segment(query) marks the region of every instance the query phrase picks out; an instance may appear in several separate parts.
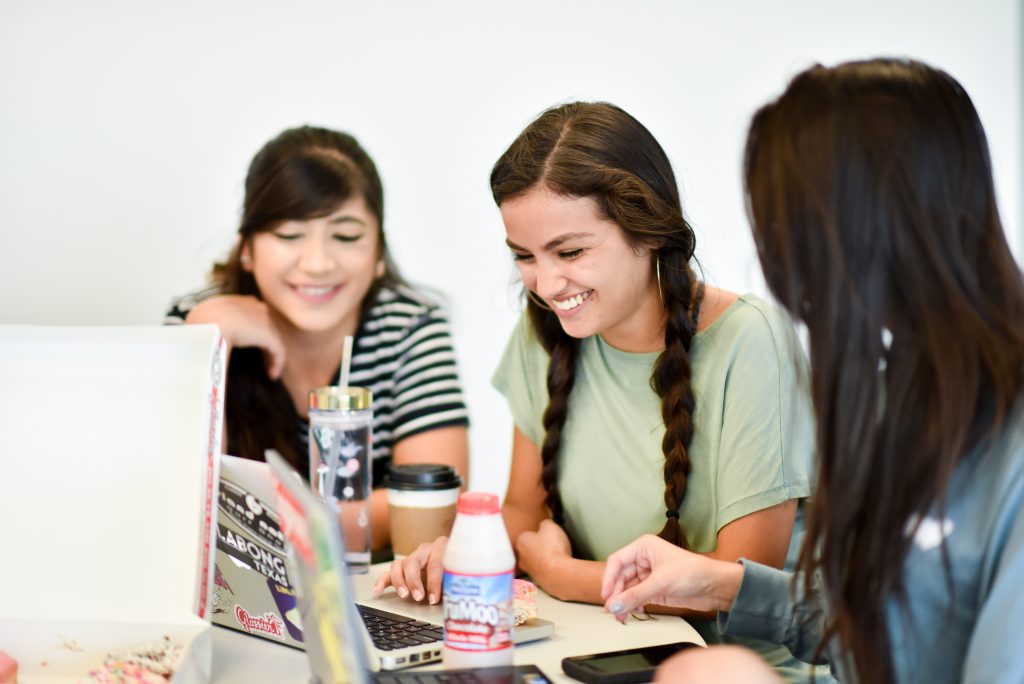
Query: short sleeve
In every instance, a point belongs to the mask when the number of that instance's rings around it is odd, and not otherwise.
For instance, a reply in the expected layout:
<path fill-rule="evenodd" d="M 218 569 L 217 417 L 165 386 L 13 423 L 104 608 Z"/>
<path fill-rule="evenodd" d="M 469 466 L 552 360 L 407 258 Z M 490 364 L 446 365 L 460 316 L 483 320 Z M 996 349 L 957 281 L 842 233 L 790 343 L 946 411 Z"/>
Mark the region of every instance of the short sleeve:
<path fill-rule="evenodd" d="M 542 418 L 547 402 L 546 380 L 547 356 L 532 330 L 527 314 L 524 312 L 511 335 L 498 366 L 492 378 L 492 384 L 506 399 L 516 427 L 535 444 L 541 444 L 544 437 Z"/>
<path fill-rule="evenodd" d="M 162 323 L 165 325 L 179 325 L 184 324 L 189 313 L 198 303 L 221 293 L 217 285 L 209 284 L 208 285 L 177 298 L 172 301 Z"/>
<path fill-rule="evenodd" d="M 738 518 L 786 501 L 809 496 L 813 453 L 813 413 L 806 393 L 798 379 L 806 370 L 806 360 L 788 320 L 766 303 L 761 302 L 746 310 L 743 330 L 730 350 L 731 357 L 724 390 L 720 448 L 718 465 L 716 526 L 718 530 Z"/>
<path fill-rule="evenodd" d="M 401 344 L 394 384 L 394 443 L 410 436 L 441 427 L 468 426 L 469 419 L 458 372 L 448 317 L 440 307 L 431 306 L 424 315 L 414 319 L 407 334 Z"/>

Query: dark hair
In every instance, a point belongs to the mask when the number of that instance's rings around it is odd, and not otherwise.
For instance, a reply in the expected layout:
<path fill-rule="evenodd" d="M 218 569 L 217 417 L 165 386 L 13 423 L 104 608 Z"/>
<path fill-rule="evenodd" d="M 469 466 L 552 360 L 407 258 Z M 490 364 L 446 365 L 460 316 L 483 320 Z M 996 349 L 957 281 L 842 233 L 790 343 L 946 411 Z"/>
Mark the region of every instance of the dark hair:
<path fill-rule="evenodd" d="M 364 314 L 372 304 L 381 287 L 401 284 L 402 280 L 390 258 L 385 240 L 383 187 L 374 163 L 352 135 L 322 128 L 305 126 L 286 130 L 270 141 L 255 155 L 248 169 L 238 242 L 225 262 L 214 266 L 212 277 L 224 294 L 260 295 L 255 279 L 241 264 L 241 249 L 255 234 L 273 229 L 285 221 L 318 218 L 328 215 L 353 196 L 361 196 L 379 224 L 380 259 L 385 262 L 385 274 L 374 282 L 362 303 Z M 228 452 L 260 460 L 266 448 L 275 448 L 302 473 L 306 473 L 308 457 L 299 438 L 300 419 L 287 388 L 279 381 L 272 381 L 267 377 L 261 351 L 255 348 L 240 348 L 232 351 L 228 372 L 226 407 Z"/>
<path fill-rule="evenodd" d="M 943 506 L 943 494 L 951 473 L 967 452 L 998 429 L 1021 390 L 1024 365 L 1024 281 L 1007 245 L 998 214 L 986 138 L 973 104 L 961 85 L 946 73 L 914 61 L 882 59 L 807 69 L 792 80 L 782 96 L 755 113 L 748 136 L 744 174 L 751 224 L 767 283 L 782 304 L 808 327 L 820 470 L 799 564 L 808 587 L 820 569 L 830 617 L 825 639 L 838 635 L 852 656 L 859 681 L 886 683 L 894 678 L 886 610 L 888 599 L 906 600 L 902 568 L 912 540 L 905 528 L 921 520 L 933 505 Z"/>
<path fill-rule="evenodd" d="M 693 434 L 694 394 L 690 383 L 691 373 L 689 353 L 702 294 L 690 264 L 695 249 L 695 234 L 683 216 L 678 189 L 670 163 L 659 143 L 641 123 L 621 109 L 611 104 L 578 102 L 548 109 L 527 127 L 495 163 L 490 179 L 493 197 L 498 206 L 539 186 L 563 196 L 593 198 L 602 212 L 622 229 L 627 243 L 636 250 L 654 244 L 651 271 L 659 270 L 666 317 L 665 350 L 660 354 L 651 377 L 651 386 L 661 399 L 665 434 L 663 439 L 665 491 L 663 500 L 669 514 L 660 537 L 686 548 L 686 536 L 678 522 L 678 510 L 684 498 L 690 466 L 688 450 Z M 542 480 L 552 518 L 561 525 L 564 514 L 557 483 L 558 455 L 574 382 L 579 340 L 565 334 L 556 316 L 527 297 L 530 321 L 550 357 L 547 379 L 549 402 L 543 417 L 545 436 L 541 451 L 543 463 Z"/>

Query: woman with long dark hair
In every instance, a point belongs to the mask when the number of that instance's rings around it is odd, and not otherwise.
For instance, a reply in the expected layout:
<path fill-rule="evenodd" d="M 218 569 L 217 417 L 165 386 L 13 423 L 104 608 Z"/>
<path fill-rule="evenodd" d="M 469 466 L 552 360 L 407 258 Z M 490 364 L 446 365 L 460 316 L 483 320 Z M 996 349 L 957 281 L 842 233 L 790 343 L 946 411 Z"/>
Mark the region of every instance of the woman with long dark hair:
<path fill-rule="evenodd" d="M 177 300 L 167 318 L 168 323 L 218 323 L 230 349 L 226 399 L 226 451 L 235 455 L 262 460 L 265 449 L 274 448 L 303 473 L 309 473 L 307 437 L 308 391 L 316 387 L 338 383 L 345 335 L 354 336 L 349 384 L 370 388 L 373 394 L 373 483 L 378 488 L 389 463 L 446 462 L 468 479 L 468 418 L 456 366 L 447 316 L 437 302 L 404 282 L 390 258 L 385 238 L 383 189 L 375 164 L 351 134 L 307 126 L 284 131 L 258 151 L 248 170 L 238 241 L 225 263 L 214 266 L 209 288 Z M 371 498 L 373 548 L 386 547 L 390 541 L 386 493 L 378 489 Z"/>
<path fill-rule="evenodd" d="M 749 555 L 782 568 L 794 533 L 800 531 L 798 500 L 809 494 L 812 433 L 809 404 L 796 388 L 799 364 L 792 326 L 778 310 L 752 295 L 737 295 L 700 282 L 694 271 L 695 234 L 684 216 L 674 174 L 665 152 L 644 125 L 620 108 L 604 103 L 573 103 L 548 110 L 527 127 L 493 166 L 490 185 L 505 226 L 506 240 L 528 296 L 527 310 L 509 342 L 493 383 L 507 398 L 515 423 L 511 474 L 502 512 L 521 567 L 542 589 L 561 599 L 598 603 L 604 558 L 642 532 L 657 532 L 671 543 L 725 560 Z M 443 541 L 415 552 L 378 583 L 421 599 L 425 569 L 427 599 L 439 600 L 440 573 L 430 564 L 444 549 Z M 807 668 L 781 647 L 759 644 L 765 657 L 796 679 L 806 678 Z M 713 623 L 691 614 L 693 624 L 709 643 L 722 640 Z"/>
<path fill-rule="evenodd" d="M 820 467 L 796 579 L 753 562 L 716 563 L 644 538 L 611 556 L 602 589 L 609 610 L 620 615 L 649 601 L 718 610 L 725 632 L 773 640 L 806 659 L 826 657 L 843 682 L 1024 682 L 1024 651 L 1019 627 L 1024 608 L 1024 279 L 1008 248 L 998 214 L 986 137 L 974 107 L 963 87 L 948 74 L 915 61 L 879 59 L 810 69 L 795 77 L 782 96 L 755 114 L 748 135 L 744 171 L 753 233 L 769 287 L 791 314 L 807 326 Z"/>

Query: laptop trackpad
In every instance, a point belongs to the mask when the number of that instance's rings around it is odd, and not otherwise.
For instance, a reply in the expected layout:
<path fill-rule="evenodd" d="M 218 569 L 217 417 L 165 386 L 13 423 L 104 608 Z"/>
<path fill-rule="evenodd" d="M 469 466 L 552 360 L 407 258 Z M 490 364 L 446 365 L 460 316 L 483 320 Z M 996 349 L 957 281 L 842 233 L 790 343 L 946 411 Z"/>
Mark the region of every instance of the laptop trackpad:
<path fill-rule="evenodd" d="M 550 621 L 539 618 L 532 618 L 521 624 L 513 627 L 513 642 L 516 644 L 526 643 L 549 637 L 554 633 L 554 624 Z"/>

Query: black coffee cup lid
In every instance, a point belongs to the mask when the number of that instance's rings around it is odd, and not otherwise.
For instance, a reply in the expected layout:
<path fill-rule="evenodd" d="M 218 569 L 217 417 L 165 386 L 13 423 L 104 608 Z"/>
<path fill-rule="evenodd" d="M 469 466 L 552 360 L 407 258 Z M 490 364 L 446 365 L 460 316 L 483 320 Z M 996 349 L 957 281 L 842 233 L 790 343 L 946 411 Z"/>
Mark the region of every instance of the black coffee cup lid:
<path fill-rule="evenodd" d="M 388 488 L 398 490 L 407 490 L 428 491 L 449 489 L 462 486 L 462 478 L 451 466 L 440 464 L 416 463 L 412 464 L 390 465 L 388 473 L 384 478 L 383 485 Z"/>

